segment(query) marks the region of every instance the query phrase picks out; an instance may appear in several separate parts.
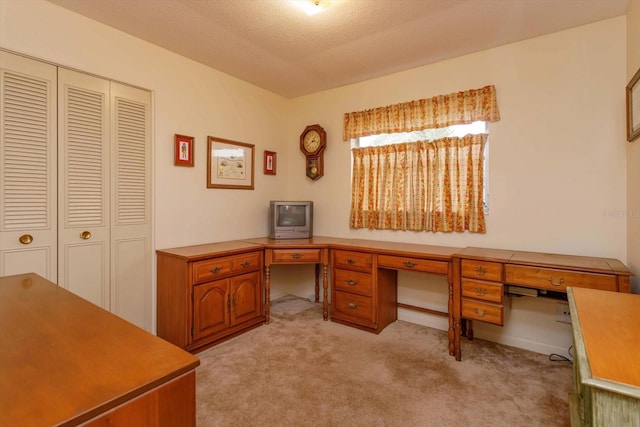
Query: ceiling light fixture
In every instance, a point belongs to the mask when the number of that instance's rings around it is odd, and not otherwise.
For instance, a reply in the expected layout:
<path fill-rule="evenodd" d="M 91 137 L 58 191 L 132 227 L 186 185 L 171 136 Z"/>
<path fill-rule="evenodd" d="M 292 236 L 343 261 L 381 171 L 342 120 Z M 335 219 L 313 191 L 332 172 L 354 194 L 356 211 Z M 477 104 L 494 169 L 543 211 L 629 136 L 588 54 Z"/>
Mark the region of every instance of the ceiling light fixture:
<path fill-rule="evenodd" d="M 290 0 L 291 3 L 305 12 L 309 16 L 314 15 L 328 9 L 330 4 L 330 0 Z"/>

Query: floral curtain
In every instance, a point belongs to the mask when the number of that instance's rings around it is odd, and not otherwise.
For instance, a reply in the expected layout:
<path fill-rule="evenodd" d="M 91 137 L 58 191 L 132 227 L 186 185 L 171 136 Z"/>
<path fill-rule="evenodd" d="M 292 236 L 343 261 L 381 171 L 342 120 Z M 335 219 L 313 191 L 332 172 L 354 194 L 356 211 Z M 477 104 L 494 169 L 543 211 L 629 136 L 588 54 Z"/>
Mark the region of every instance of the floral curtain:
<path fill-rule="evenodd" d="M 363 136 L 385 133 L 409 132 L 414 131 L 482 121 L 492 122 L 500 119 L 496 98 L 496 93 L 493 84 L 479 89 L 469 90 L 439 96 L 356 112 L 345 113 L 343 135 L 344 141 Z"/>
<path fill-rule="evenodd" d="M 455 138 L 444 138 L 430 142 L 424 141 L 353 149 L 352 200 L 350 223 L 351 228 L 359 228 L 447 232 L 458 231 L 485 232 L 483 201 L 483 156 L 487 135 L 481 134 Z"/>

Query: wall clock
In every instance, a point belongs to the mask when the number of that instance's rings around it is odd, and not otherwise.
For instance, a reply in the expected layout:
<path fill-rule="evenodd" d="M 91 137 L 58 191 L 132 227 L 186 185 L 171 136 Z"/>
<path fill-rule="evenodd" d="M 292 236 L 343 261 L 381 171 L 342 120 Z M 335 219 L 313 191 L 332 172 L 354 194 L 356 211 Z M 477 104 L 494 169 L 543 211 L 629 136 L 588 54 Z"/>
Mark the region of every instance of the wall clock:
<path fill-rule="evenodd" d="M 326 145 L 326 133 L 320 125 L 314 124 L 306 127 L 300 137 L 300 148 L 305 156 L 305 164 L 306 176 L 313 180 L 316 180 L 322 177 L 324 173 L 324 162 L 323 158 Z"/>

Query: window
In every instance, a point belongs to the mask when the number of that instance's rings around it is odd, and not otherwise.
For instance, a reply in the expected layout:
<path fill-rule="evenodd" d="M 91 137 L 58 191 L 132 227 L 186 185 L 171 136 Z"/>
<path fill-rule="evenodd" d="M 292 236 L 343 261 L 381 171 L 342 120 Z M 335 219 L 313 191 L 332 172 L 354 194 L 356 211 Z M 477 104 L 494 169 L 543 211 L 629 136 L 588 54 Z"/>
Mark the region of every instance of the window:
<path fill-rule="evenodd" d="M 432 141 L 446 137 L 462 137 L 468 134 L 474 135 L 488 133 L 488 126 L 487 122 L 481 121 L 477 121 L 470 124 L 456 125 L 443 128 L 429 129 L 421 131 L 365 136 L 351 140 L 351 148 L 369 147 L 408 142 L 427 141 Z M 483 210 L 485 214 L 489 214 L 488 163 L 488 140 L 484 147 L 483 156 Z"/>
<path fill-rule="evenodd" d="M 343 141 L 358 139 L 356 147 L 352 147 L 352 194 L 350 224 L 351 228 L 360 228 L 449 232 L 456 231 L 485 232 L 485 155 L 487 136 L 486 123 L 500 120 L 494 85 L 490 85 L 474 89 L 344 114 Z M 469 133 L 458 125 L 469 125 L 473 130 Z"/>
<path fill-rule="evenodd" d="M 482 120 L 471 124 L 404 133 L 365 136 L 352 140 L 353 155 L 351 227 L 358 228 L 453 232 L 460 231 L 485 232 L 484 215 L 487 209 L 488 191 L 484 184 L 486 176 L 487 125 Z"/>

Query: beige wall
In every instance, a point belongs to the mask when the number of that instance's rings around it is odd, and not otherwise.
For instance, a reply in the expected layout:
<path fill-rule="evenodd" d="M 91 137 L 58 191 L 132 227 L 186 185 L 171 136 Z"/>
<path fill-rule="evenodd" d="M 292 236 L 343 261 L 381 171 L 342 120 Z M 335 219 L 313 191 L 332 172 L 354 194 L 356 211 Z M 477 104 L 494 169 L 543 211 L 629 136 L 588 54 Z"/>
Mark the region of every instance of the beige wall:
<path fill-rule="evenodd" d="M 640 276 L 640 139 L 636 139 L 633 143 L 627 143 L 627 225 L 628 229 L 627 236 L 627 265 Z M 629 81 L 640 68 L 640 0 L 632 0 L 627 15 L 627 81 Z M 640 293 L 640 277 L 632 277 L 632 288 L 635 293 Z"/>
<path fill-rule="evenodd" d="M 312 199 L 315 203 L 315 234 L 459 246 L 484 246 L 614 257 L 627 261 L 626 220 L 615 213 L 626 210 L 626 155 L 623 88 L 626 83 L 626 17 L 620 17 L 341 88 L 288 100 L 40 0 L 0 1 L 0 47 L 150 89 L 154 100 L 154 208 L 155 248 L 160 248 L 265 235 L 268 200 L 275 198 Z M 462 234 L 405 233 L 353 230 L 348 229 L 350 166 L 349 144 L 341 141 L 343 113 L 352 111 L 488 85 L 496 85 L 502 120 L 490 126 L 490 210 L 486 235 Z M 566 350 L 571 340 L 569 326 L 554 321 L 555 304 L 529 298 L 513 300 L 504 329 L 477 325 L 475 335 L 543 352 Z M 210 190 L 205 188 L 207 134 L 256 144 L 255 191 Z M 307 124 L 321 123 L 329 135 L 324 178 L 314 183 L 304 178 L 304 159 L 298 148 L 299 134 Z M 406 301 L 437 308 L 446 308 L 446 284 L 441 278 L 400 274 L 400 297 Z M 305 296 L 310 294 L 312 269 L 274 269 L 272 297 L 293 293 Z M 173 167 L 173 133 L 196 136 L 196 168 Z M 262 174 L 262 150 L 278 151 L 278 175 L 269 177 Z M 401 311 L 403 319 L 445 328 L 445 320 Z M 299 284 L 301 276 L 310 278 Z"/>
<path fill-rule="evenodd" d="M 626 208 L 626 158 L 624 100 L 626 49 L 625 17 L 620 17 L 596 23 L 336 89 L 295 99 L 289 104 L 288 139 L 294 142 L 307 124 L 321 123 L 328 134 L 325 177 L 316 182 L 292 178 L 289 193 L 293 198 L 312 197 L 316 205 L 315 229 L 318 234 L 454 246 L 481 246 L 611 257 L 626 260 L 626 219 L 622 214 Z M 495 84 L 502 120 L 490 125 L 489 181 L 490 205 L 486 234 L 390 232 L 349 229 L 350 144 L 342 141 L 342 121 L 344 113 L 484 86 Z M 570 326 L 555 322 L 556 303 L 528 298 L 512 299 L 503 329 L 477 323 L 477 336 L 543 352 L 566 350 L 571 343 Z M 401 275 L 400 298 L 412 303 L 446 309 L 446 282 L 437 278 Z M 291 143 L 289 173 L 293 177 L 303 177 L 303 156 L 296 145 Z M 444 320 L 401 310 L 400 318 L 444 328 Z"/>

